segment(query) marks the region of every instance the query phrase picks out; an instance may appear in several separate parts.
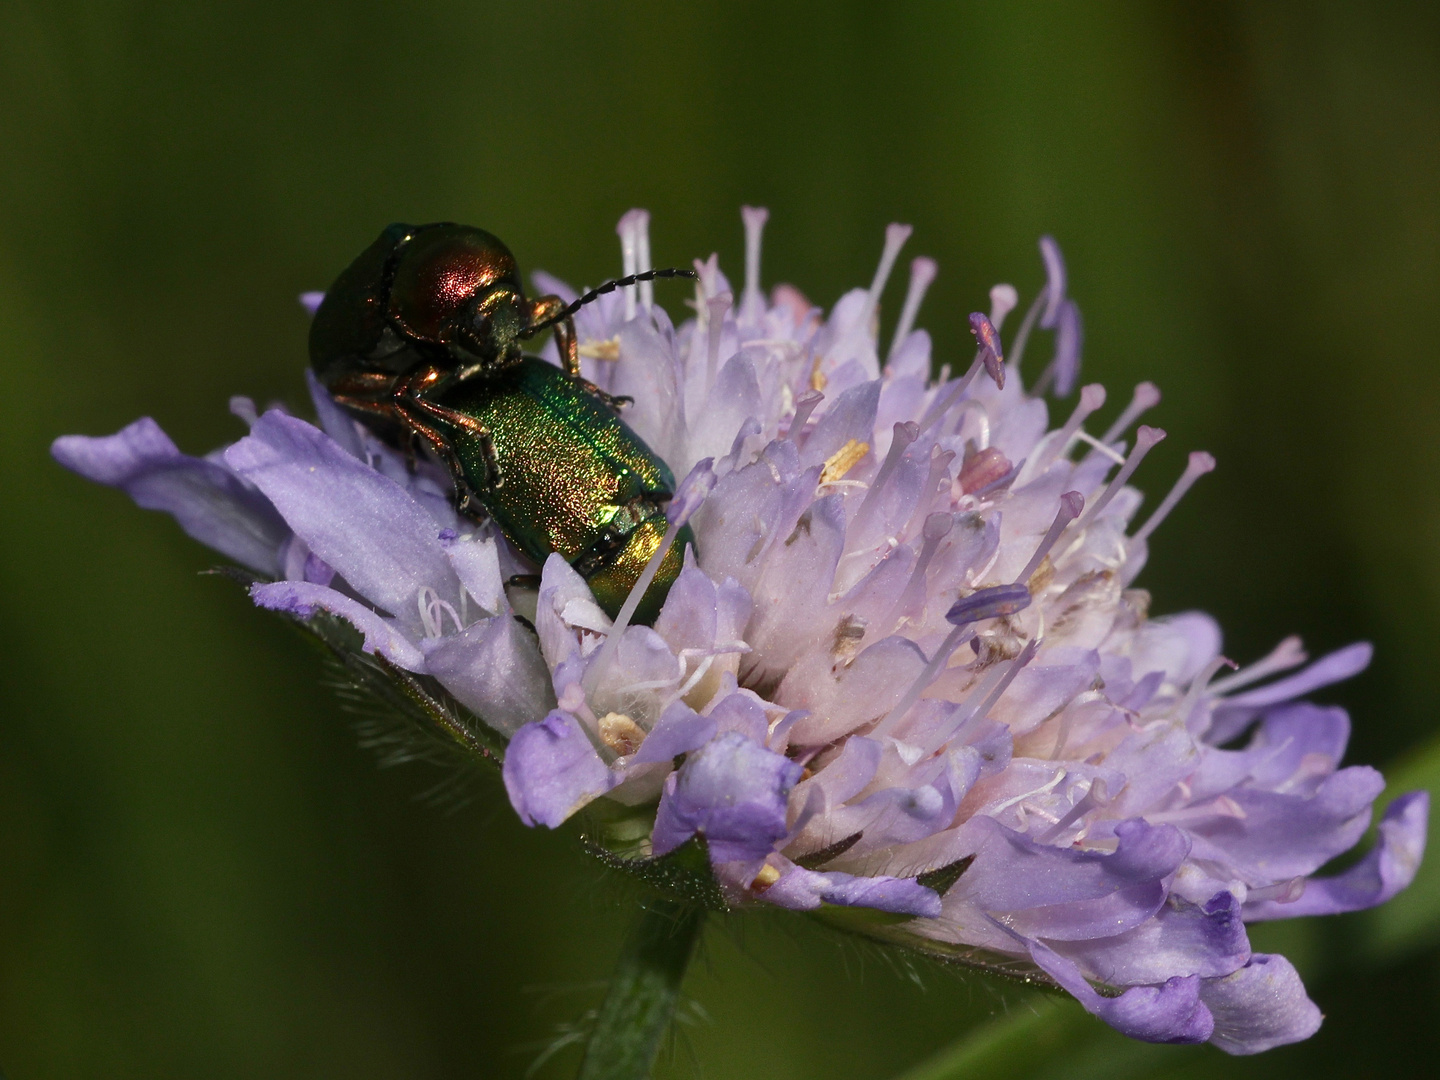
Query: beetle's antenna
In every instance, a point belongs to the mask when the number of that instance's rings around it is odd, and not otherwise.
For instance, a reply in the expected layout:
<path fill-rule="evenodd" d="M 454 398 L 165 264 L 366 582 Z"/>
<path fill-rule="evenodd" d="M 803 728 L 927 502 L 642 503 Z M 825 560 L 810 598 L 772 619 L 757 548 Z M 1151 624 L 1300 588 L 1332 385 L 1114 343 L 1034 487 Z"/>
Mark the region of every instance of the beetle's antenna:
<path fill-rule="evenodd" d="M 586 293 L 553 315 L 539 323 L 528 327 L 519 334 L 520 338 L 528 338 L 574 315 L 580 308 L 617 289 L 652 280 L 664 278 L 697 278 L 695 270 L 676 268 L 664 268 L 645 271 L 610 281 Z"/>

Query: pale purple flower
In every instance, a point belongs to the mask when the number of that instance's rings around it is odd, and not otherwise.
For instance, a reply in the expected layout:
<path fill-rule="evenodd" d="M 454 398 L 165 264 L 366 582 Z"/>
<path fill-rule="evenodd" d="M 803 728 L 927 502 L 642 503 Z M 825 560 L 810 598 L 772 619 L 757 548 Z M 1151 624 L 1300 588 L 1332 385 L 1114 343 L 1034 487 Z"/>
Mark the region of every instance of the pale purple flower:
<path fill-rule="evenodd" d="M 532 591 L 509 582 L 526 568 L 493 528 L 456 517 L 446 476 L 427 464 L 414 471 L 310 385 L 320 425 L 236 402 L 250 435 L 206 459 L 185 458 L 148 419 L 108 438 L 62 437 L 53 452 L 64 465 L 175 515 L 187 532 L 256 573 L 255 602 L 303 618 L 323 609 L 353 624 L 370 652 L 445 689 L 505 738 L 504 786 L 524 822 L 555 827 L 597 799 L 612 805 L 592 838 L 633 859 L 658 858 L 701 840 L 726 901 L 820 911 L 864 907 L 906 918 L 874 920 L 874 934 L 951 958 L 1032 965 L 1121 1032 L 1152 1041 L 1209 1042 L 1245 1054 L 1308 1037 L 1321 1019 L 1287 959 L 1250 952 L 1246 922 L 1357 910 L 1383 902 L 1411 881 L 1424 847 L 1427 795 L 1417 791 L 1392 801 L 1370 854 L 1337 876 L 1313 876 L 1363 835 L 1384 781 L 1368 766 L 1341 767 L 1350 724 L 1344 711 L 1299 699 L 1366 666 L 1370 647 L 1358 644 L 1310 663 L 1296 640 L 1224 678 L 1219 627 L 1201 612 L 1150 618 L 1148 593 L 1134 587 L 1153 531 L 1214 460 L 1202 452 L 1143 524 L 1131 478 L 1164 431 L 1135 423 L 1160 397 L 1147 382 L 1098 438 L 1085 428 L 1107 395 L 1092 383 L 1058 424 L 1018 371 L 1032 330 L 1054 331 L 1055 356 L 1036 383 L 1066 395 L 1078 379 L 1081 325 L 1057 244 L 1042 240 L 1047 279 L 1006 355 L 1000 336 L 1016 290 L 997 285 L 989 313 L 970 316 L 975 356 L 935 381 L 929 334 L 912 326 L 936 264 L 916 258 L 898 329 L 882 363 L 876 333 L 879 298 L 910 229 L 892 225 L 872 285 L 846 293 L 826 315 L 792 287 L 760 288 L 762 211 L 745 210 L 747 265 L 739 302 L 714 257 L 700 262 L 692 317 L 676 327 L 645 285 L 605 296 L 575 316 L 586 376 L 609 393 L 633 397 L 626 420 L 684 478 L 671 508 L 671 535 L 688 518 L 697 542 L 653 627 L 608 618 L 572 567 L 552 555 Z M 648 215 L 632 211 L 619 225 L 626 273 L 649 267 Z M 573 298 L 567 284 L 536 274 L 539 288 Z"/>

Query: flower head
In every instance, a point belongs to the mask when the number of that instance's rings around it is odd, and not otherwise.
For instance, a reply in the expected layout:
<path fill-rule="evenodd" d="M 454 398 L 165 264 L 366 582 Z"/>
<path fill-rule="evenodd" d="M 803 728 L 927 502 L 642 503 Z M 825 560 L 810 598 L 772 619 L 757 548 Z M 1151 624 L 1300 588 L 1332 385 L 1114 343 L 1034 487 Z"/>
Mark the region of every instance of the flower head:
<path fill-rule="evenodd" d="M 1134 587 L 1152 533 L 1214 460 L 1201 452 L 1142 524 L 1133 476 L 1164 431 L 1135 423 L 1160 397 L 1148 382 L 1099 437 L 1085 429 L 1107 394 L 1091 383 L 1054 428 L 1044 390 L 1066 397 L 1078 381 L 1082 333 L 1058 244 L 1040 242 L 1048 279 L 1007 350 L 1000 339 L 1016 290 L 997 285 L 989 312 L 970 315 L 974 360 L 932 379 L 930 335 L 912 326 L 936 264 L 916 258 L 898 328 L 882 362 L 876 332 L 878 301 L 910 229 L 891 225 L 875 279 L 823 313 L 794 288 L 760 289 L 762 211 L 746 209 L 746 278 L 739 302 L 714 257 L 699 263 L 693 315 L 677 328 L 643 284 L 604 297 L 575 316 L 586 377 L 609 394 L 634 398 L 625 420 L 683 479 L 668 510 L 671 540 L 687 521 L 696 539 L 653 627 L 606 615 L 575 568 L 551 555 L 532 590 L 511 580 L 532 573 L 493 526 L 457 517 L 447 475 L 429 463 L 412 469 L 310 383 L 319 424 L 237 402 L 250 435 L 206 459 L 187 458 L 147 419 L 109 438 L 62 437 L 53 449 L 62 464 L 174 514 L 188 532 L 256 573 L 255 603 L 304 618 L 323 610 L 348 621 L 389 666 L 434 681 L 507 740 L 502 778 L 524 822 L 556 827 L 586 806 L 608 804 L 626 828 L 598 837 L 629 856 L 654 860 L 700 843 L 725 901 L 828 912 L 842 906 L 889 913 L 871 932 L 952 958 L 1027 963 L 1121 1031 L 1150 1041 L 1206 1041 L 1243 1054 L 1308 1037 L 1321 1019 L 1288 960 L 1250 952 L 1246 922 L 1368 908 L 1409 884 L 1423 850 L 1427 795 L 1413 792 L 1392 802 L 1371 853 L 1339 876 L 1313 876 L 1362 837 L 1384 781 L 1368 766 L 1340 767 L 1350 724 L 1344 711 L 1300 699 L 1365 667 L 1370 648 L 1356 644 L 1309 664 L 1296 639 L 1223 678 L 1219 627 L 1203 613 L 1150 618 L 1148 593 Z M 627 273 L 649 267 L 648 216 L 632 211 L 620 224 Z M 1055 355 L 1027 392 L 1019 372 L 1034 329 L 1054 331 Z M 540 288 L 573 299 L 565 283 L 536 274 Z"/>

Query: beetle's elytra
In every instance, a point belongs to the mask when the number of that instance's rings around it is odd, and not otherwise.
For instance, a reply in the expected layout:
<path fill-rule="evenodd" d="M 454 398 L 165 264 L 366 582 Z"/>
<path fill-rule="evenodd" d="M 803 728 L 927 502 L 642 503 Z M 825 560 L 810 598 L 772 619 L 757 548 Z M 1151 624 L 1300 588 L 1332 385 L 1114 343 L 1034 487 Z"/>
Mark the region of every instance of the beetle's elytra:
<path fill-rule="evenodd" d="M 484 230 L 448 223 L 390 226 L 335 280 L 316 313 L 310 336 L 311 367 L 338 402 L 387 441 L 413 455 L 417 443 L 438 458 L 452 474 L 458 511 L 474 519 L 492 518 L 513 546 L 537 563 L 558 552 L 588 581 L 600 605 L 613 617 L 657 548 L 667 527 L 663 508 L 675 489 L 669 468 L 616 414 L 620 403 L 581 378 L 572 315 L 580 305 L 631 280 L 689 274 L 685 271 L 652 271 L 603 286 L 568 307 L 559 297 L 526 298 L 515 259 L 503 242 Z M 670 549 L 636 613 L 636 621 L 652 622 L 681 567 L 684 544 L 693 540 L 687 527 Z M 522 341 L 553 325 L 563 368 L 523 354 Z"/>

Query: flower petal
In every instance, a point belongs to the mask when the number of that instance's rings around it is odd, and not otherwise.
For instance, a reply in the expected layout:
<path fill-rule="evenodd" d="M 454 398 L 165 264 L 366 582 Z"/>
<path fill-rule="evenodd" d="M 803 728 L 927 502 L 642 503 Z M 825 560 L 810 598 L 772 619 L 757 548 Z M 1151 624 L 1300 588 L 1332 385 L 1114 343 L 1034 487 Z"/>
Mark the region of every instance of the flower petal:
<path fill-rule="evenodd" d="M 733 731 L 723 733 L 691 755 L 662 796 L 653 833 L 653 847 L 658 856 L 674 849 L 698 832 L 706 837 L 714 863 L 736 862 L 764 858 L 787 833 L 787 797 L 802 773 L 802 767 Z"/>
<path fill-rule="evenodd" d="M 123 489 L 141 507 L 169 512 L 187 534 L 260 574 L 273 575 L 279 570 L 278 551 L 290 531 L 269 499 L 220 463 L 183 455 L 154 421 L 146 416 L 109 437 L 63 436 L 53 441 L 51 453 L 60 464 L 93 481 Z"/>
<path fill-rule="evenodd" d="M 258 606 L 307 618 L 318 608 L 343 618 L 364 635 L 363 651 L 380 654 L 401 668 L 412 671 L 425 671 L 425 661 L 422 652 L 389 621 L 357 601 L 325 586 L 306 582 L 288 580 L 256 585 L 250 590 L 251 597 Z"/>
<path fill-rule="evenodd" d="M 512 805 L 526 825 L 543 824 L 553 830 L 596 797 L 613 787 L 617 779 L 606 766 L 574 716 L 555 709 L 542 720 L 524 725 L 512 737 L 506 751 L 502 777 Z"/>
<path fill-rule="evenodd" d="M 1387 809 L 1378 828 L 1379 838 L 1364 860 L 1333 877 L 1308 879 L 1304 891 L 1297 899 L 1287 903 L 1265 900 L 1245 905 L 1245 918 L 1249 922 L 1309 915 L 1335 914 L 1366 909 L 1385 902 L 1413 882 L 1425 849 L 1429 807 L 1429 792 L 1417 791 L 1397 797 Z"/>
<path fill-rule="evenodd" d="M 388 479 L 347 453 L 324 433 L 305 422 L 273 410 L 259 418 L 250 435 L 230 447 L 225 456 L 227 463 L 269 497 L 294 531 L 356 590 L 420 635 L 421 621 L 415 607 L 421 588 L 433 588 L 446 601 L 458 601 L 459 583 L 438 539 L 442 526 L 396 482 Z"/>
<path fill-rule="evenodd" d="M 1214 1017 L 1214 1033 L 1210 1041 L 1226 1052 L 1239 1055 L 1253 1054 L 1308 1038 L 1318 1030 L 1322 1020 L 1321 1012 L 1309 998 L 1295 969 L 1282 955 L 1256 954 L 1245 967 L 1224 978 L 1203 981 L 1200 990 L 1201 999 Z"/>

